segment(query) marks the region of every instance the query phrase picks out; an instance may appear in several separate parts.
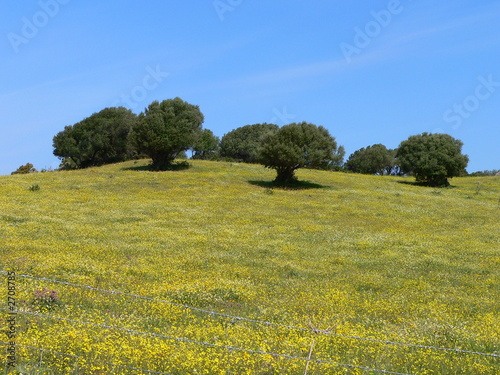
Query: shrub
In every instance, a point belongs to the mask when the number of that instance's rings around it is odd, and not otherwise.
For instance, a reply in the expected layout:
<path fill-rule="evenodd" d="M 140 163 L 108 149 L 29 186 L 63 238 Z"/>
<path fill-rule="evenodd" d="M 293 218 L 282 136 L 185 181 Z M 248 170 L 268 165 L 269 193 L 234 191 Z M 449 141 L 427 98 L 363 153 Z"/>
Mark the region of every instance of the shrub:
<path fill-rule="evenodd" d="M 27 164 L 21 166 L 15 171 L 11 173 L 11 175 L 20 174 L 36 173 L 37 171 L 31 163 L 27 163 Z"/>
<path fill-rule="evenodd" d="M 60 304 L 59 296 L 57 291 L 48 289 L 46 288 L 34 291 L 34 297 L 31 304 L 34 308 L 40 312 L 48 311 L 53 310 L 56 306 Z"/>
<path fill-rule="evenodd" d="M 32 185 L 27 189 L 30 191 L 35 192 L 33 191 L 38 191 L 40 190 L 40 186 L 38 184 L 34 184 Z"/>

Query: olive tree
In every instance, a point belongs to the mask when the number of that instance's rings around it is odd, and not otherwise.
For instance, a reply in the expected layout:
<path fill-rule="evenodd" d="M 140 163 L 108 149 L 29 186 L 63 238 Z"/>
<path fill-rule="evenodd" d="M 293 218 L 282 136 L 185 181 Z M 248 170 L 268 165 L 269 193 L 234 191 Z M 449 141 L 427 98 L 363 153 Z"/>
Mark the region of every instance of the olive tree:
<path fill-rule="evenodd" d="M 154 169 L 160 170 L 168 168 L 174 159 L 190 148 L 194 146 L 201 133 L 204 116 L 197 105 L 193 105 L 177 97 L 177 98 L 165 100 L 161 102 L 155 101 L 150 104 L 143 114 L 141 113 L 131 135 L 132 141 L 138 152 L 143 153 L 152 158 L 152 165 Z"/>
<path fill-rule="evenodd" d="M 464 174 L 469 158 L 461 153 L 463 143 L 447 134 L 439 134 L 423 133 L 419 135 L 410 136 L 407 140 L 402 142 L 397 150 L 396 155 L 397 162 L 405 172 L 413 174 L 417 182 L 421 182 L 430 186 L 449 186 L 448 178 L 450 178 Z"/>
<path fill-rule="evenodd" d="M 274 124 L 263 123 L 259 124 L 247 125 L 234 129 L 223 136 L 220 143 L 220 155 L 223 157 L 229 158 L 248 163 L 254 163 L 258 162 L 260 145 L 263 139 L 268 135 L 277 131 L 280 128 Z"/>
<path fill-rule="evenodd" d="M 276 132 L 268 136 L 262 141 L 259 159 L 261 164 L 268 168 L 275 169 L 277 173 L 276 183 L 288 183 L 296 181 L 295 172 L 298 168 L 332 169 L 342 163 L 343 155 L 344 154 L 343 147 L 338 147 L 334 137 L 331 136 L 326 128 L 305 122 L 293 123 L 282 127 Z"/>
<path fill-rule="evenodd" d="M 218 137 L 214 135 L 212 131 L 208 129 L 203 129 L 192 149 L 193 153 L 192 158 L 194 159 L 209 160 L 213 160 L 217 158 L 218 154 L 218 150 L 220 141 Z"/>
<path fill-rule="evenodd" d="M 376 144 L 358 150 L 351 154 L 345 164 L 345 168 L 350 171 L 357 173 L 368 174 L 381 174 L 379 175 L 389 174 L 394 166 L 394 150 L 387 149 L 383 144 Z"/>
<path fill-rule="evenodd" d="M 110 107 L 92 115 L 73 125 L 66 126 L 64 130 L 55 135 L 53 139 L 54 155 L 62 159 L 64 164 L 73 168 L 82 168 L 127 160 L 133 156 L 133 150 L 129 144 L 128 137 L 138 117 L 129 110 L 123 107 Z"/>

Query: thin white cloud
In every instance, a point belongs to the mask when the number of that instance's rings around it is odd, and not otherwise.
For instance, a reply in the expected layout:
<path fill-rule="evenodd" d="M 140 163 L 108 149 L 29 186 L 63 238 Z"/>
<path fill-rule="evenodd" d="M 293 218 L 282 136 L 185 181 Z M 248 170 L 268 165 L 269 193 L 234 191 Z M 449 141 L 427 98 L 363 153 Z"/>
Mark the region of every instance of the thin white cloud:
<path fill-rule="evenodd" d="M 143 63 L 145 68 L 149 65 L 144 62 L 145 56 L 140 57 L 136 57 L 111 64 L 101 65 L 84 71 L 80 71 L 79 73 L 62 77 L 57 79 L 40 82 L 31 86 L 27 86 L 11 92 L 0 94 L 0 100 L 10 98 L 22 94 L 30 93 L 38 90 L 56 86 L 65 83 L 74 81 L 77 82 L 91 82 L 88 78 L 104 72 L 113 72 L 128 66 L 139 66 Z"/>
<path fill-rule="evenodd" d="M 350 62 L 343 56 L 328 60 L 315 62 L 289 67 L 282 69 L 269 70 L 245 76 L 226 82 L 226 84 L 246 87 L 255 86 L 267 85 L 313 78 L 338 75 L 350 70 L 357 69 L 382 62 L 388 57 L 383 51 L 377 50 L 364 51 L 357 56 L 353 56 Z"/>
<path fill-rule="evenodd" d="M 483 24 L 489 20 L 497 20 L 500 15 L 500 8 L 497 7 L 493 10 L 489 10 L 483 13 L 479 14 L 466 16 L 459 19 L 452 20 L 443 24 L 434 25 L 430 27 L 409 33 L 398 38 L 393 41 L 393 44 L 405 44 L 413 41 L 449 31 L 470 26 L 476 24 Z"/>
<path fill-rule="evenodd" d="M 333 60 L 317 62 L 281 69 L 266 71 L 246 76 L 233 81 L 234 84 L 243 85 L 257 85 L 277 83 L 281 82 L 313 77 L 338 72 L 346 68 L 347 66 L 345 59 L 337 59 Z"/>
<path fill-rule="evenodd" d="M 260 72 L 221 83 L 216 86 L 257 86 L 274 84 L 309 78 L 334 75 L 343 73 L 346 71 L 376 64 L 396 58 L 401 56 L 401 51 L 400 47 L 422 39 L 430 37 L 450 31 L 467 27 L 477 24 L 483 24 L 489 21 L 498 19 L 500 15 L 500 7 L 496 6 L 485 9 L 482 13 L 466 16 L 441 24 L 437 24 L 401 35 L 390 38 L 383 38 L 382 34 L 379 39 L 385 41 L 376 48 L 370 48 L 362 51 L 359 55 L 351 57 L 351 63 L 342 57 L 325 61 L 314 62 L 302 65 Z"/>
<path fill-rule="evenodd" d="M 47 81 L 36 85 L 25 87 L 21 89 L 0 95 L 0 100 L 7 99 L 19 95 L 28 93 L 34 91 L 53 86 L 62 83 L 71 81 L 75 79 L 79 78 L 79 76 L 72 76 L 70 77 L 65 77 L 57 80 Z"/>

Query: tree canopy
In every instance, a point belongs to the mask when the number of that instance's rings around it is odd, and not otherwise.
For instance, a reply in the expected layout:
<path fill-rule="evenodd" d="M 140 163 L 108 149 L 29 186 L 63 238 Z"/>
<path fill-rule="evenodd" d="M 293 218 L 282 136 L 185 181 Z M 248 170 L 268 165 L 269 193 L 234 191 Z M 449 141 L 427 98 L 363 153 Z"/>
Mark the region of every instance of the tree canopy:
<path fill-rule="evenodd" d="M 64 160 L 69 158 L 75 168 L 82 168 L 127 160 L 133 155 L 133 151 L 128 143 L 128 136 L 137 118 L 137 116 L 129 110 L 123 107 L 106 108 L 73 125 L 67 126 L 53 138 L 54 155 Z"/>
<path fill-rule="evenodd" d="M 204 117 L 198 106 L 190 104 L 177 97 L 177 98 L 165 100 L 161 102 L 155 101 L 148 106 L 144 113 L 141 113 L 131 135 L 132 141 L 138 151 L 147 155 L 152 158 L 153 168 L 159 170 L 168 168 L 169 166 L 178 155 L 194 146 L 201 133 Z"/>
<path fill-rule="evenodd" d="M 121 107 L 106 108 L 73 125 L 67 126 L 53 137 L 54 155 L 62 159 L 61 168 L 82 168 L 123 161 L 136 157 L 149 156 L 152 160 L 152 167 L 156 170 L 169 169 L 173 161 L 181 156 L 185 157 L 185 151 L 192 149 L 192 159 L 217 160 L 221 157 L 251 163 L 260 163 L 277 171 L 276 182 L 285 183 L 296 181 L 295 170 L 301 168 L 336 170 L 346 169 L 353 172 L 378 175 L 407 173 L 415 176 L 417 182 L 435 186 L 449 186 L 448 179 L 456 176 L 467 175 L 468 156 L 461 153 L 463 143 L 447 134 L 424 133 L 410 137 L 395 150 L 387 149 L 383 144 L 376 144 L 359 149 L 350 155 L 348 161 L 343 165 L 345 151 L 324 127 L 305 122 L 288 124 L 280 128 L 274 124 L 265 123 L 242 126 L 227 133 L 220 140 L 209 129 L 202 129 L 204 117 L 199 107 L 177 98 L 160 101 L 154 101 L 138 116 L 128 109 Z M 497 171 L 482 171 L 470 175 L 493 175 Z M 20 167 L 15 173 L 25 173 L 29 165 Z"/>
<path fill-rule="evenodd" d="M 405 172 L 414 174 L 417 182 L 421 182 L 431 186 L 445 186 L 449 185 L 448 178 L 459 176 L 465 173 L 465 169 L 468 163 L 468 156 L 461 153 L 463 143 L 447 134 L 436 134 L 425 133 L 409 137 L 399 145 L 396 154 L 397 162 Z"/>
<path fill-rule="evenodd" d="M 211 160 L 216 159 L 220 141 L 219 138 L 215 136 L 211 130 L 207 129 L 203 129 L 201 133 L 193 147 L 193 154 L 192 158 L 195 159 L 207 160 Z"/>
<path fill-rule="evenodd" d="M 342 147 L 338 147 L 335 139 L 331 136 L 326 128 L 305 122 L 301 123 L 294 123 L 284 126 L 274 133 L 269 135 L 263 140 L 259 155 L 260 162 L 268 168 L 275 169 L 277 173 L 276 183 L 289 183 L 296 180 L 295 173 L 297 168 L 332 169 L 334 166 L 341 165 L 344 152 Z"/>
<path fill-rule="evenodd" d="M 259 158 L 259 150 L 263 138 L 269 134 L 274 133 L 280 128 L 274 124 L 263 123 L 261 124 L 246 125 L 233 130 L 223 136 L 220 143 L 220 155 L 223 157 L 229 158 L 248 163 L 257 163 Z"/>
<path fill-rule="evenodd" d="M 345 164 L 345 168 L 355 173 L 372 174 L 381 174 L 379 175 L 389 174 L 394 166 L 395 151 L 388 149 L 383 144 L 377 144 L 356 150 L 349 158 Z"/>

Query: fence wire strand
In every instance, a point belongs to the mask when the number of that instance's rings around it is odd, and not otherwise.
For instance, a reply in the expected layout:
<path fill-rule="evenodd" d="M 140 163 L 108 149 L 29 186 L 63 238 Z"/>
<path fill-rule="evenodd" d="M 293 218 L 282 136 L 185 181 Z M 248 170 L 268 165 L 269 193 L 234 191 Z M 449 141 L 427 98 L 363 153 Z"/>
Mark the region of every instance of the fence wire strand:
<path fill-rule="evenodd" d="M 231 351 L 245 352 L 251 354 L 268 355 L 277 357 L 321 364 L 327 364 L 336 366 L 362 370 L 388 374 L 401 375 L 413 375 L 413 374 L 394 372 L 386 370 L 375 369 L 367 367 L 348 364 L 344 364 L 325 360 L 315 359 L 311 359 L 285 354 L 235 347 L 199 341 L 186 338 L 170 336 L 149 332 L 145 332 L 119 327 L 76 320 L 37 313 L 24 311 L 17 311 L 18 314 L 28 315 L 78 324 L 113 330 L 118 330 L 141 336 L 148 336 L 182 342 L 206 346 Z M 0 308 L 0 310 L 9 311 L 7 308 Z"/>
<path fill-rule="evenodd" d="M 78 284 L 62 281 L 28 275 L 16 274 L 16 277 L 20 277 L 30 279 L 55 283 L 75 287 L 84 288 L 105 293 L 125 296 L 170 305 L 204 313 L 211 315 L 223 317 L 231 319 L 237 322 L 241 321 L 251 323 L 278 327 L 312 333 L 321 334 L 340 337 L 349 339 L 366 341 L 390 345 L 403 346 L 423 349 L 445 351 L 468 354 L 495 357 L 500 358 L 500 354 L 479 352 L 453 348 L 447 348 L 432 346 L 397 342 L 386 340 L 382 340 L 357 336 L 346 335 L 319 329 L 311 329 L 283 324 L 259 320 L 236 316 L 208 310 L 195 307 L 170 301 L 156 299 L 124 292 L 108 290 L 85 285 Z M 7 274 L 7 271 L 0 271 L 0 273 Z"/>
<path fill-rule="evenodd" d="M 145 372 L 147 373 L 161 375 L 172 375 L 167 373 L 154 371 L 140 368 L 117 364 L 110 362 L 103 361 L 90 359 L 85 357 L 71 354 L 67 353 L 60 352 L 47 349 L 24 345 L 14 344 L 14 346 L 28 349 L 40 351 L 40 353 L 45 352 L 62 356 L 71 357 L 77 359 L 83 359 L 90 362 L 96 363 L 128 369 Z M 13 344 L 1 341 L 0 342 L 1 345 L 11 346 Z"/>

